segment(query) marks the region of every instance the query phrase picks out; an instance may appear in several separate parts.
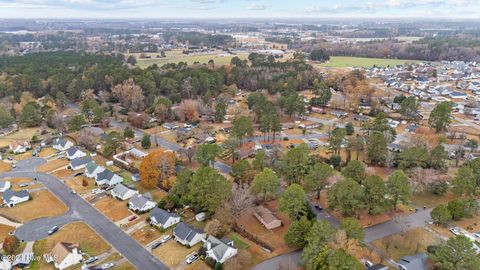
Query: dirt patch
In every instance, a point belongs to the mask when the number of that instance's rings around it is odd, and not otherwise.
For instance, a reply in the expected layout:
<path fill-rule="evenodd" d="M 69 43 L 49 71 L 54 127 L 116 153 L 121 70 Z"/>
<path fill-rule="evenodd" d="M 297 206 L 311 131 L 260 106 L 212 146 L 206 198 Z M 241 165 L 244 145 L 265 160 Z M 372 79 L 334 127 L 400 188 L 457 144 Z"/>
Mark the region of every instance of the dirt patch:
<path fill-rule="evenodd" d="M 68 160 L 64 159 L 54 159 L 56 160 L 48 161 L 47 163 L 40 165 L 37 169 L 38 172 L 50 172 L 56 169 L 58 169 L 62 167 L 68 166 L 69 162 Z"/>
<path fill-rule="evenodd" d="M 59 242 L 78 243 L 81 250 L 91 256 L 95 256 L 103 253 L 107 251 L 111 248 L 103 239 L 92 230 L 89 226 L 82 222 L 76 222 L 65 225 L 56 233 L 44 239 L 40 240 L 35 243 L 33 248 L 35 255 L 42 256 L 46 253 L 50 252 L 54 245 Z M 43 260 L 39 260 L 39 269 L 51 269 Z"/>
<path fill-rule="evenodd" d="M 0 162 L 0 173 L 2 173 L 10 171 L 12 169 L 12 165 L 10 163 Z"/>
<path fill-rule="evenodd" d="M 0 242 L 4 242 L 3 241 L 7 235 L 14 230 L 16 229 L 13 227 L 1 224 L 0 225 Z"/>
<path fill-rule="evenodd" d="M 145 245 L 150 243 L 155 240 L 160 238 L 163 234 L 171 234 L 171 231 L 163 233 L 162 233 L 157 229 L 149 225 L 147 225 L 132 233 L 131 236 L 142 245 Z"/>
<path fill-rule="evenodd" d="M 173 240 L 172 239 L 153 251 L 153 254 L 165 264 L 170 268 L 174 268 L 177 265 L 181 263 L 192 253 L 197 251 L 201 246 L 201 244 L 198 244 L 193 247 L 188 248 L 180 244 Z"/>
<path fill-rule="evenodd" d="M 442 241 L 438 237 L 422 228 L 416 228 L 405 233 L 392 235 L 372 242 L 374 246 L 385 251 L 389 257 L 396 261 L 404 256 L 411 255 L 421 252 L 425 252 L 427 247 L 430 245 L 439 245 Z"/>
<path fill-rule="evenodd" d="M 10 219 L 20 222 L 24 223 L 31 220 L 44 217 L 49 217 L 58 216 L 64 214 L 68 209 L 59 199 L 47 190 L 42 190 L 30 194 L 32 199 L 26 202 L 19 204 L 12 208 L 0 208 L 0 214 L 5 216 Z"/>
<path fill-rule="evenodd" d="M 133 214 L 128 210 L 128 209 L 126 205 L 128 203 L 125 201 L 121 201 L 114 198 L 108 196 L 100 200 L 95 203 L 95 207 L 104 214 L 110 219 L 115 222 L 123 219 Z"/>

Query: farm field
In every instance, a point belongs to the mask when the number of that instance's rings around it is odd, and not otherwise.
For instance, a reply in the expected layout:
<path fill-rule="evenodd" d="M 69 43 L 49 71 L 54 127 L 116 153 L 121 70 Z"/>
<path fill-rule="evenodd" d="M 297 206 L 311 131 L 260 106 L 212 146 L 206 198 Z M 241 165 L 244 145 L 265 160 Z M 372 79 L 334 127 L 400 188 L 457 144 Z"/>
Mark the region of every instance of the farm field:
<path fill-rule="evenodd" d="M 134 54 L 137 58 L 137 65 L 141 68 L 145 68 L 154 64 L 161 65 L 169 63 L 187 62 L 187 64 L 193 64 L 194 62 L 198 62 L 202 64 L 207 64 L 209 60 L 214 60 L 216 65 L 221 65 L 230 64 L 231 59 L 235 56 L 237 56 L 242 60 L 247 58 L 249 54 L 242 54 L 226 56 L 220 56 L 224 53 L 221 51 L 217 51 L 210 53 L 206 54 L 188 55 L 183 54 L 181 50 L 174 50 L 172 51 L 166 51 L 165 53 L 166 57 L 162 58 L 157 58 L 155 57 L 161 53 L 152 53 L 146 54 L 152 57 L 151 58 L 145 59 L 140 59 L 138 54 Z"/>
<path fill-rule="evenodd" d="M 354 57 L 332 56 L 329 62 L 323 63 L 317 66 L 324 67 L 332 67 L 336 68 L 349 67 L 366 67 L 364 68 L 372 67 L 375 65 L 380 67 L 384 67 L 404 64 L 408 62 L 414 63 L 419 61 L 412 60 L 394 59 L 370 58 Z"/>

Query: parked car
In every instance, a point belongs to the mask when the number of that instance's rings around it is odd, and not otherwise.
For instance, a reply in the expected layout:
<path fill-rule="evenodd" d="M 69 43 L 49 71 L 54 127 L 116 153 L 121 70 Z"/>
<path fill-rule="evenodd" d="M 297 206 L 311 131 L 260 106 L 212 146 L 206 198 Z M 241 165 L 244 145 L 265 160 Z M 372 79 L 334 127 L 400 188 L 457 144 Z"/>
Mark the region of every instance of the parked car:
<path fill-rule="evenodd" d="M 480 239 L 480 232 L 476 232 L 478 233 L 474 233 L 474 235 L 475 237 Z"/>
<path fill-rule="evenodd" d="M 105 192 L 103 190 L 96 188 L 92 190 L 92 194 L 99 194 Z"/>
<path fill-rule="evenodd" d="M 113 267 L 114 265 L 114 263 L 106 263 L 102 265 L 101 268 L 104 269 L 109 269 Z"/>
<path fill-rule="evenodd" d="M 318 204 L 316 204 L 315 207 L 317 210 L 321 211 L 324 209 Z"/>
<path fill-rule="evenodd" d="M 132 216 L 129 218 L 128 217 L 128 221 L 132 221 L 138 218 L 138 216 L 134 215 Z"/>
<path fill-rule="evenodd" d="M 196 253 L 193 254 L 187 258 L 186 262 L 187 264 L 191 264 L 196 261 L 199 257 L 200 256 Z"/>
<path fill-rule="evenodd" d="M 152 250 L 158 248 L 161 244 L 162 246 L 162 242 L 160 241 L 155 242 L 152 246 Z"/>
<path fill-rule="evenodd" d="M 52 235 L 53 234 L 59 230 L 59 227 L 57 226 L 53 226 L 47 233 L 49 234 L 47 235 Z"/>
<path fill-rule="evenodd" d="M 74 176 L 75 177 L 80 176 L 84 174 L 84 172 L 77 172 L 79 173 L 75 173 Z"/>
<path fill-rule="evenodd" d="M 71 190 L 71 194 L 76 195 L 78 193 L 74 190 Z"/>
<path fill-rule="evenodd" d="M 162 242 L 160 243 L 166 243 L 168 241 L 172 238 L 171 235 L 166 235 L 162 237 L 160 241 Z"/>
<path fill-rule="evenodd" d="M 12 168 L 16 168 L 16 164 L 14 162 L 12 165 Z"/>
<path fill-rule="evenodd" d="M 18 187 L 24 188 L 29 186 L 29 184 L 27 183 L 23 183 L 18 185 L 20 186 Z"/>
<path fill-rule="evenodd" d="M 98 257 L 96 256 L 92 256 L 94 257 L 91 257 L 84 261 L 85 264 L 90 264 L 98 260 Z"/>
<path fill-rule="evenodd" d="M 12 156 L 8 156 L 7 158 L 10 162 L 11 160 L 12 162 L 13 158 Z"/>
<path fill-rule="evenodd" d="M 456 227 L 452 227 L 451 229 L 450 227 L 450 232 L 451 232 L 455 235 L 460 235 L 461 233 L 461 232 L 460 228 Z"/>

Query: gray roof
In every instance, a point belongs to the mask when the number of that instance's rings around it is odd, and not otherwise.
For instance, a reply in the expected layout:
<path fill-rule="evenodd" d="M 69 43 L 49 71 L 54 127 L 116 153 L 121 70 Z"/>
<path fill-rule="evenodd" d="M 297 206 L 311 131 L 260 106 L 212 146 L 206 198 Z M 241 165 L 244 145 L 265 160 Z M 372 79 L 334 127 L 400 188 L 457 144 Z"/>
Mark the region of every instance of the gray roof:
<path fill-rule="evenodd" d="M 428 257 L 426 253 L 419 253 L 412 256 L 406 256 L 401 258 L 397 263 L 403 266 L 409 270 L 423 270 L 427 269 L 427 261 Z"/>
<path fill-rule="evenodd" d="M 188 242 L 189 242 L 198 234 L 203 234 L 204 232 L 200 229 L 198 229 L 194 228 L 183 222 L 182 222 L 177 225 L 173 231 L 176 237 Z"/>
<path fill-rule="evenodd" d="M 89 162 L 86 166 L 87 171 L 88 173 L 92 173 L 97 169 L 95 168 L 100 167 L 94 162 L 93 161 Z"/>
<path fill-rule="evenodd" d="M 207 244 L 210 243 L 210 249 L 208 250 L 212 250 L 215 255 L 216 258 L 218 259 L 222 259 L 226 252 L 226 251 L 231 247 L 227 245 L 228 242 L 232 242 L 231 241 L 225 240 L 220 240 L 217 238 L 213 236 L 209 236 L 207 239 Z"/>
<path fill-rule="evenodd" d="M 0 181 L 0 188 L 4 188 L 7 184 L 8 181 Z"/>
<path fill-rule="evenodd" d="M 3 194 L 3 200 L 7 202 L 9 202 L 10 201 L 12 197 L 16 196 L 17 197 L 28 197 L 29 195 L 28 191 L 27 190 L 15 191 L 8 189 Z"/>
<path fill-rule="evenodd" d="M 54 140 L 54 145 L 58 145 L 62 147 L 65 147 L 68 142 L 66 139 L 62 138 L 58 138 Z"/>
<path fill-rule="evenodd" d="M 115 185 L 115 186 L 112 191 L 113 192 L 119 196 L 123 197 L 128 191 L 133 190 L 129 188 L 122 184 L 119 184 Z"/>
<path fill-rule="evenodd" d="M 151 201 L 145 197 L 141 195 L 137 194 L 138 195 L 135 195 L 130 199 L 129 204 L 133 205 L 132 206 L 132 207 L 140 209 L 148 202 Z"/>
<path fill-rule="evenodd" d="M 155 219 L 156 222 L 160 224 L 165 224 L 171 216 L 173 218 L 178 218 L 179 216 L 179 215 L 167 211 L 161 208 L 156 208 L 150 213 L 150 217 Z"/>
<path fill-rule="evenodd" d="M 70 156 L 74 155 L 77 151 L 81 151 L 76 147 L 73 146 L 68 149 L 67 150 L 67 154 Z"/>
<path fill-rule="evenodd" d="M 97 174 L 97 181 L 107 180 L 111 180 L 114 176 L 115 174 L 109 170 L 107 169 L 106 169 L 102 172 Z"/>
<path fill-rule="evenodd" d="M 73 159 L 70 163 L 71 163 L 72 167 L 76 167 L 78 166 L 85 165 L 91 162 L 93 160 L 90 157 L 86 156 L 85 157 L 81 157 Z"/>

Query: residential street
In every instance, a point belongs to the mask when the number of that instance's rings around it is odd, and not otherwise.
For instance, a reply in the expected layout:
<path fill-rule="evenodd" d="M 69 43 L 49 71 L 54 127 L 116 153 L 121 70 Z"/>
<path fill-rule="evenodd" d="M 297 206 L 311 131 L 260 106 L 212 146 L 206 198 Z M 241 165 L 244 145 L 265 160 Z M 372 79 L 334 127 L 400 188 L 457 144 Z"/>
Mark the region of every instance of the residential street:
<path fill-rule="evenodd" d="M 64 203 L 70 208 L 69 212 L 61 217 L 40 219 L 28 223 L 18 228 L 15 233 L 21 240 L 30 241 L 41 239 L 47 236 L 47 231 L 54 225 L 61 226 L 74 220 L 81 220 L 86 223 L 92 228 L 114 248 L 123 256 L 127 259 L 138 269 L 154 270 L 161 269 L 170 269 L 166 266 L 108 219 L 102 214 L 79 196 L 71 193 L 71 189 L 65 185 L 62 181 L 51 175 L 34 171 L 37 166 L 45 162 L 45 160 L 40 158 L 34 158 L 18 162 L 17 168 L 9 172 L 0 175 L 0 178 L 11 177 L 22 177 L 35 178 L 42 183 Z"/>

